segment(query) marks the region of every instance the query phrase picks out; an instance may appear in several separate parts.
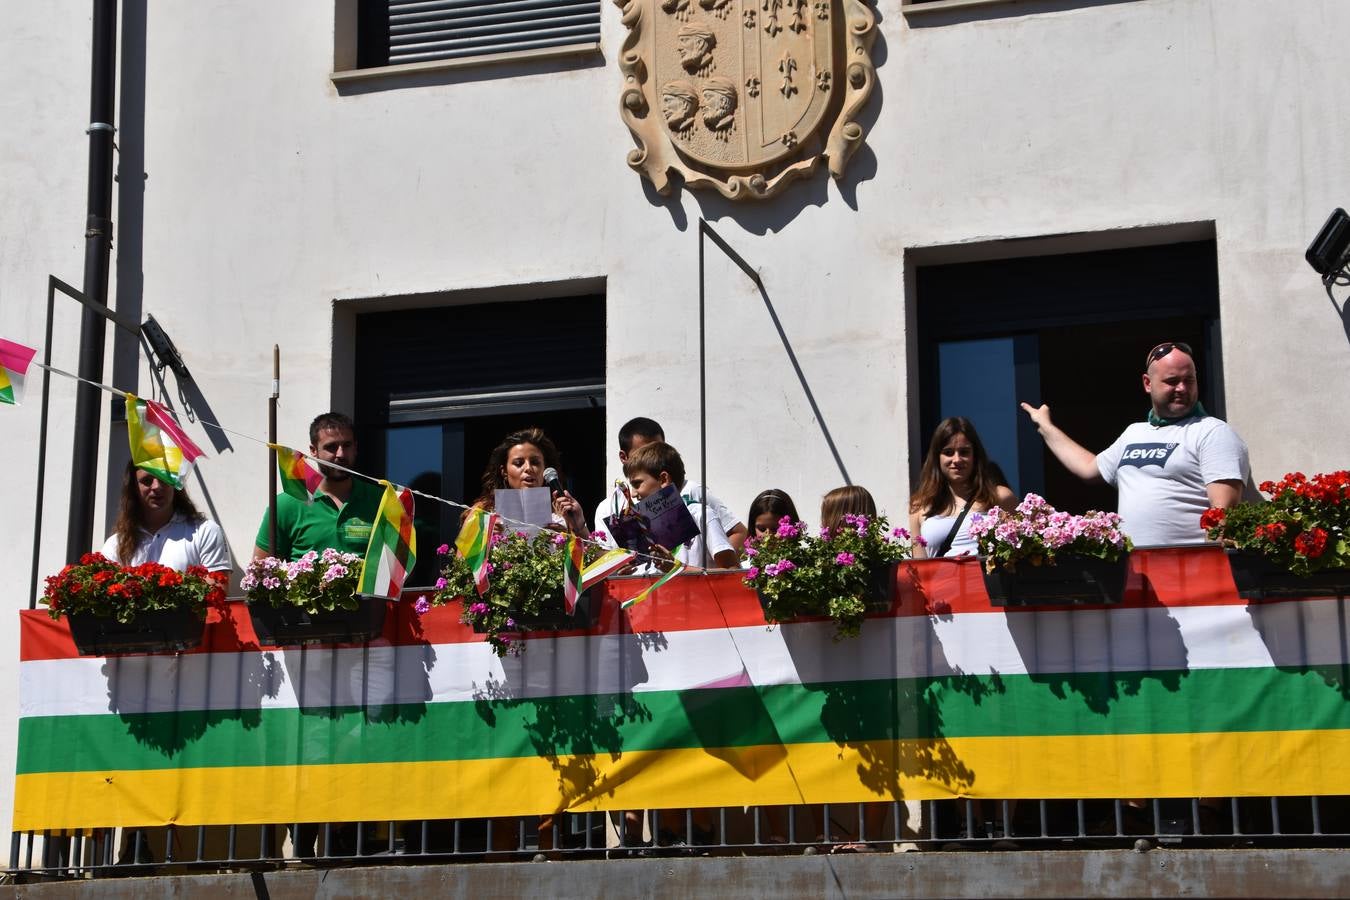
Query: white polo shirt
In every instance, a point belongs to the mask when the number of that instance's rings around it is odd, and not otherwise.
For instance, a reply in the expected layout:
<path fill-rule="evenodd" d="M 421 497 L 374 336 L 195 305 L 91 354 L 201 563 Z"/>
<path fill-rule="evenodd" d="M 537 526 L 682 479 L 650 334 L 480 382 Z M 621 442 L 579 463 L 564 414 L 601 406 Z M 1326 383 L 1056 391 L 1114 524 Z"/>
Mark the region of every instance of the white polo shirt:
<path fill-rule="evenodd" d="M 147 562 L 156 562 L 181 572 L 192 566 L 201 566 L 210 571 L 230 571 L 232 567 L 228 550 L 222 530 L 218 524 L 209 520 L 193 523 L 181 514 L 176 514 L 167 524 L 154 533 L 139 529 L 138 545 L 130 560 L 122 560 L 117 554 L 117 535 L 110 536 L 100 551 L 106 558 L 123 565 L 137 565 Z"/>

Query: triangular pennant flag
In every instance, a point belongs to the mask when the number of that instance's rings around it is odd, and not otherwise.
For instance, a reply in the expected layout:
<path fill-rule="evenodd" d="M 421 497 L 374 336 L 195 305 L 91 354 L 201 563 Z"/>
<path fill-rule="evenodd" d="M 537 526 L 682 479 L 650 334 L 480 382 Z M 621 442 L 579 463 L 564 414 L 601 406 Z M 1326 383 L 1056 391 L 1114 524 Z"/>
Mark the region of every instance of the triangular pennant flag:
<path fill-rule="evenodd" d="M 491 536 L 495 530 L 498 518 L 496 514 L 475 507 L 469 510 L 456 541 L 456 549 L 472 570 L 477 591 L 480 596 L 488 589 L 488 559 L 491 542 Z"/>
<path fill-rule="evenodd" d="M 563 588 L 565 611 L 570 615 L 574 613 L 580 591 L 581 572 L 584 561 L 584 547 L 581 540 L 575 534 L 568 534 L 564 550 L 563 569 Z"/>
<path fill-rule="evenodd" d="M 34 349 L 0 338 L 0 403 L 18 405 L 22 401 L 23 388 L 28 367 L 36 353 Z"/>
<path fill-rule="evenodd" d="M 388 481 L 382 481 L 384 492 L 372 529 L 358 589 L 360 593 L 398 599 L 408 573 L 414 567 L 416 556 L 416 540 L 413 511 L 414 505 L 412 492 L 407 487 L 398 493 Z"/>
<path fill-rule="evenodd" d="M 676 560 L 672 568 L 665 573 L 647 588 L 634 597 L 622 603 L 621 608 L 627 609 L 645 600 L 660 587 L 687 568 L 685 564 Z"/>
<path fill-rule="evenodd" d="M 276 452 L 280 486 L 283 492 L 307 503 L 312 503 L 316 493 L 324 477 L 313 461 L 304 454 L 283 445 L 269 443 L 268 446 Z"/>
<path fill-rule="evenodd" d="M 145 400 L 128 393 L 126 397 L 126 414 L 130 449 L 133 463 L 139 468 L 149 472 L 177 489 L 182 489 L 194 461 L 205 455 L 179 427 L 169 410 L 153 401 Z"/>
<path fill-rule="evenodd" d="M 583 592 L 595 584 L 601 582 L 615 572 L 632 563 L 638 557 L 635 552 L 622 548 L 610 550 L 585 567 L 581 574 L 580 590 Z"/>

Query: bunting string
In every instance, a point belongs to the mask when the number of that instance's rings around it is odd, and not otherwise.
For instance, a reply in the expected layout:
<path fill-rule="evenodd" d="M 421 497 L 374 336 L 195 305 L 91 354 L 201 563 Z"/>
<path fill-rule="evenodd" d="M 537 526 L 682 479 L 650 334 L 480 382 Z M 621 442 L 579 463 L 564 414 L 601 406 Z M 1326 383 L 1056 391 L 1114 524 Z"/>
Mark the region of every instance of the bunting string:
<path fill-rule="evenodd" d="M 56 367 L 32 360 L 30 364 L 50 372 L 100 389 L 121 398 L 127 398 L 128 392 L 88 379 Z M 375 484 L 379 484 L 387 480 L 351 469 L 334 462 L 321 460 L 301 450 L 293 451 L 320 466 L 338 470 Z M 216 429 L 223 433 L 270 448 L 274 446 L 268 441 L 249 434 L 231 429 L 198 415 L 196 419 L 202 426 Z M 406 491 L 418 497 L 464 511 L 474 509 L 471 505 L 413 489 L 409 486 L 393 484 L 399 492 Z M 652 563 L 658 570 L 668 563 L 667 559 L 643 552 L 632 551 L 634 558 Z M 526 529 L 537 527 L 529 523 L 514 520 L 498 514 L 496 519 L 508 527 Z M 607 550 L 611 548 L 602 542 L 594 540 L 587 534 L 577 536 L 578 540 L 585 544 Z M 686 567 L 680 565 L 678 569 L 666 574 L 667 578 Z M 169 409 L 176 415 L 176 411 Z"/>

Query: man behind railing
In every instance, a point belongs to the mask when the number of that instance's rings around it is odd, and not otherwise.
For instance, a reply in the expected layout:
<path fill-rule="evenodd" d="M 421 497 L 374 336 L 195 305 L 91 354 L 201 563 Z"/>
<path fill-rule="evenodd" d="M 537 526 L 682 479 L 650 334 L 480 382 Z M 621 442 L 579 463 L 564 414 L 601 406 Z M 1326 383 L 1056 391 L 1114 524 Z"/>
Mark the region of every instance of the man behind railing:
<path fill-rule="evenodd" d="M 1229 508 L 1238 502 L 1250 473 L 1247 446 L 1228 424 L 1207 414 L 1199 399 L 1194 353 L 1187 343 L 1168 341 L 1154 346 L 1147 354 L 1142 384 L 1152 403 L 1145 422 L 1131 423 L 1110 447 L 1095 455 L 1052 424 L 1049 407 L 1020 403 L 1057 459 L 1074 474 L 1088 482 L 1106 482 L 1117 487 L 1122 529 L 1137 546 L 1191 544 L 1204 540 L 1199 519 L 1207 508 Z M 1153 831 L 1142 800 L 1127 800 L 1122 807 L 1127 834 Z M 1201 799 L 1201 812 L 1213 820 L 1219 818 L 1222 803 L 1216 798 Z"/>
<path fill-rule="evenodd" d="M 1199 400 L 1196 370 L 1191 347 L 1182 342 L 1163 342 L 1148 352 L 1142 386 L 1152 402 L 1145 422 L 1131 423 L 1114 443 L 1099 454 L 1093 454 L 1052 423 L 1048 404 L 1037 407 L 1021 403 L 1052 453 L 1070 471 L 1087 482 L 1106 482 L 1117 487 L 1122 527 L 1137 546 L 1189 544 L 1203 540 L 1199 517 L 1209 507 L 1228 508 L 1238 502 L 1250 473 L 1246 444 L 1228 424 L 1207 414 Z"/>

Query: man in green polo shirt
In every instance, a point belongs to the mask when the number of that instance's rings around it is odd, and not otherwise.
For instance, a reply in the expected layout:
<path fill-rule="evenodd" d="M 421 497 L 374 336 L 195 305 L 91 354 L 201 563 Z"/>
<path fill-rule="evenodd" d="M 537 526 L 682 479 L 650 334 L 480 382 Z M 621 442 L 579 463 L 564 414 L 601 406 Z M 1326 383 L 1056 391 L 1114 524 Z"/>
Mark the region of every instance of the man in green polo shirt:
<path fill-rule="evenodd" d="M 383 487 L 361 478 L 353 478 L 348 472 L 323 466 L 324 461 L 354 469 L 357 448 L 352 420 L 341 413 L 329 412 L 316 417 L 311 424 L 309 454 L 320 461 L 324 477 L 316 490 L 313 502 L 307 503 L 283 492 L 277 496 L 277 547 L 269 554 L 270 532 L 270 514 L 265 512 L 255 543 L 254 559 L 273 556 L 295 561 L 310 550 L 321 551 L 330 547 L 346 552 L 365 555 L 373 525 L 383 494 Z M 297 857 L 308 858 L 315 855 L 320 825 L 313 823 L 286 826 Z M 356 851 L 356 832 L 353 823 L 335 824 L 327 852 L 339 855 L 354 855 Z"/>
<path fill-rule="evenodd" d="M 330 547 L 346 552 L 365 554 L 383 493 L 381 486 L 360 478 L 354 478 L 346 471 L 321 466 L 325 476 L 316 491 L 313 504 L 284 493 L 277 497 L 277 547 L 268 552 L 270 540 L 270 517 L 265 511 L 255 544 L 254 558 L 273 556 L 294 561 L 310 550 L 321 551 Z M 340 413 L 330 412 L 318 416 L 310 425 L 310 454 L 321 462 L 332 462 L 350 469 L 355 465 L 357 450 L 352 420 Z"/>

